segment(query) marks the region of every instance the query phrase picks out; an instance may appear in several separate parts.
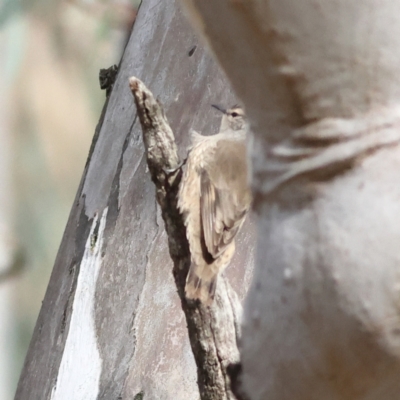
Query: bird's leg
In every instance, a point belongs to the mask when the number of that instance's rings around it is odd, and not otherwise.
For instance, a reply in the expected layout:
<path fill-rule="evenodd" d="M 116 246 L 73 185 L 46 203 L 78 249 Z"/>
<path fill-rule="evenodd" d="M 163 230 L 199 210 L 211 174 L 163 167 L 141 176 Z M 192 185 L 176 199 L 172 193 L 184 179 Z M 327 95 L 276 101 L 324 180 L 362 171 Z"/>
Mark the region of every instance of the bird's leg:
<path fill-rule="evenodd" d="M 164 175 L 164 187 L 169 190 L 170 190 L 181 182 L 182 170 L 183 165 L 185 165 L 187 161 L 187 157 L 177 165 L 177 167 L 169 169 L 165 168 L 161 168 Z"/>
<path fill-rule="evenodd" d="M 163 168 L 163 171 L 166 177 L 168 178 L 170 177 L 183 167 L 186 163 L 187 161 L 187 157 L 177 165 L 177 167 L 169 169 L 165 168 Z"/>

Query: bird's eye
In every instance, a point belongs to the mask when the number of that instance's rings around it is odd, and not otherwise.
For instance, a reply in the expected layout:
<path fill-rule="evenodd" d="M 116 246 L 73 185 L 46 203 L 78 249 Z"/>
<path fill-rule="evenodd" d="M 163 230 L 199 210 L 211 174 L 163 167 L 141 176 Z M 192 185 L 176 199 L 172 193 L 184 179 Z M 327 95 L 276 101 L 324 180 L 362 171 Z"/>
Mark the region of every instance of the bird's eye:
<path fill-rule="evenodd" d="M 240 115 L 236 112 L 232 112 L 231 115 L 233 117 L 237 117 Z"/>

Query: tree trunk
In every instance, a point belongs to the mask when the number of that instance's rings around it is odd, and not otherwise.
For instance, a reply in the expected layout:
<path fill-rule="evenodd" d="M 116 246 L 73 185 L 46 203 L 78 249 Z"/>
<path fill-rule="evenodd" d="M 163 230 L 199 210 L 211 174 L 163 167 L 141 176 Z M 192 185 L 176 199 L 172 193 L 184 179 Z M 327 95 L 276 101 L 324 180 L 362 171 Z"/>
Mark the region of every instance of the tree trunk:
<path fill-rule="evenodd" d="M 253 150 L 253 187 L 259 234 L 254 279 L 246 302 L 241 355 L 243 366 L 243 388 L 253 400 L 301 400 L 397 400 L 400 395 L 400 314 L 399 310 L 400 218 L 400 27 L 399 0 L 362 0 L 351 2 L 343 0 L 216 1 L 186 0 L 192 20 L 207 39 L 245 105 L 255 136 Z"/>
<path fill-rule="evenodd" d="M 236 101 L 226 80 L 210 56 L 206 53 L 187 23 L 175 1 L 143 0 L 114 85 L 99 122 L 80 186 L 70 216 L 34 333 L 16 394 L 16 399 L 72 399 L 76 400 L 105 399 L 198 399 L 199 395 L 196 379 L 196 368 L 189 342 L 185 319 L 172 277 L 172 264 L 167 247 L 166 234 L 147 166 L 139 121 L 127 78 L 134 75 L 142 79 L 161 100 L 180 147 L 180 156 L 185 155 L 190 139 L 190 128 L 206 134 L 216 133 L 221 117 L 209 107 L 213 102 L 232 106 Z M 239 239 L 237 255 L 228 272 L 231 284 L 242 298 L 251 274 L 253 231 L 249 223 Z"/>

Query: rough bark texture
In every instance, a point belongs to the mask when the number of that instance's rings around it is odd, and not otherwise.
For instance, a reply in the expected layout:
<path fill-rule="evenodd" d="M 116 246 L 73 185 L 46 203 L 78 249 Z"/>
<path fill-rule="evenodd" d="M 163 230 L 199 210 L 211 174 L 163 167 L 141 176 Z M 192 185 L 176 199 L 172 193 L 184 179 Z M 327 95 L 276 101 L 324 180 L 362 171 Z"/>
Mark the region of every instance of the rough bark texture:
<path fill-rule="evenodd" d="M 209 107 L 213 103 L 232 105 L 236 102 L 224 77 L 194 35 L 174 1 L 143 0 L 131 37 L 120 65 L 118 75 L 98 126 L 85 170 L 61 245 L 18 386 L 16 399 L 83 399 L 195 399 L 199 397 L 196 370 L 183 313 L 172 275 L 173 266 L 168 251 L 164 225 L 156 201 L 154 186 L 150 180 L 140 128 L 133 99 L 128 86 L 128 76 L 139 76 L 161 100 L 180 147 L 180 156 L 185 155 L 190 138 L 190 128 L 210 135 L 218 129 L 220 116 Z M 253 231 L 249 224 L 239 238 L 237 254 L 227 273 L 234 288 L 242 299 L 251 275 Z"/>
<path fill-rule="evenodd" d="M 400 27 L 399 0 L 362 0 L 354 2 L 343 0 L 280 0 L 218 1 L 185 0 L 193 21 L 207 39 L 245 105 L 255 136 L 253 150 L 253 187 L 258 227 L 258 242 L 255 274 L 245 307 L 242 348 L 243 385 L 251 399 L 286 400 L 361 400 L 398 399 L 400 392 L 399 244 L 400 240 L 400 74 Z"/>
<path fill-rule="evenodd" d="M 197 366 L 199 390 L 201 399 L 218 400 L 234 398 L 230 389 L 230 381 L 226 367 L 239 361 L 237 344 L 240 334 L 239 330 L 241 315 L 241 304 L 236 294 L 222 276 L 217 288 L 216 299 L 209 308 L 198 301 L 190 301 L 185 296 L 185 283 L 190 263 L 190 253 L 183 218 L 177 207 L 179 188 L 182 176 L 182 164 L 179 159 L 174 135 L 165 116 L 162 106 L 156 100 L 151 93 L 139 79 L 131 77 L 129 81 L 132 92 L 134 96 L 138 114 L 141 123 L 149 170 L 156 188 L 156 196 L 161 209 L 163 218 L 168 236 L 169 248 L 174 264 L 173 272 L 177 289 L 186 318 L 191 345 Z"/>

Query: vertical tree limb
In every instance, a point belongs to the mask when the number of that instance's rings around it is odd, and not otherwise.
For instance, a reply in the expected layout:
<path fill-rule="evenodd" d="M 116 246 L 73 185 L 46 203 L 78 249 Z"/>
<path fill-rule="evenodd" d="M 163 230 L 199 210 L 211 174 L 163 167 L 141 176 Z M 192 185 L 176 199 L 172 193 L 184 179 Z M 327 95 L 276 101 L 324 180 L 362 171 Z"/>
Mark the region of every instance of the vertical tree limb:
<path fill-rule="evenodd" d="M 243 387 L 253 400 L 344 400 L 398 400 L 400 391 L 400 335 L 399 289 L 400 195 L 400 73 L 400 27 L 399 0 L 361 0 L 354 2 L 342 0 L 246 0 L 182 0 L 192 20 L 209 44 L 244 104 L 254 133 L 252 160 L 253 208 L 257 212 L 258 240 L 253 283 L 246 300 L 241 351 Z"/>
<path fill-rule="evenodd" d="M 203 400 L 211 400 L 234 399 L 230 386 L 230 380 L 226 368 L 232 363 L 236 363 L 239 359 L 237 344 L 238 330 L 241 306 L 238 298 L 227 282 L 222 277 L 219 281 L 216 298 L 211 307 L 207 307 L 198 301 L 190 301 L 186 299 L 184 291 L 186 277 L 190 263 L 190 252 L 182 217 L 177 207 L 177 195 L 182 172 L 179 166 L 179 159 L 174 136 L 166 118 L 161 105 L 157 102 L 152 94 L 139 79 L 132 76 L 129 80 L 130 87 L 134 96 L 138 115 L 141 122 L 149 170 L 157 191 L 157 200 L 161 208 L 166 230 L 168 235 L 170 253 L 174 263 L 173 273 L 187 323 L 191 345 L 197 366 L 200 395 Z M 176 172 L 171 173 L 165 172 L 177 168 Z"/>
<path fill-rule="evenodd" d="M 153 185 L 149 179 L 139 119 L 134 112 L 135 106 L 127 81 L 131 75 L 140 76 L 163 101 L 167 107 L 168 117 L 177 142 L 183 148 L 188 145 L 190 128 L 207 134 L 217 131 L 219 115 L 209 107 L 214 102 L 229 106 L 238 102 L 223 74 L 201 45 L 183 16 L 176 1 L 147 0 L 142 2 L 130 39 L 120 63 L 115 83 L 104 107 L 61 244 L 18 386 L 16 400 L 70 398 L 70 390 L 74 393 L 74 400 L 145 399 L 183 400 L 198 399 L 197 370 L 180 301 L 171 272 L 173 264 L 168 252 L 167 237 L 155 199 Z M 237 241 L 237 252 L 226 274 L 239 297 L 243 297 L 252 272 L 254 231 L 249 220 Z M 64 360 L 73 360 L 72 368 L 85 368 L 81 360 L 95 344 L 101 360 L 95 376 L 82 387 L 80 379 L 71 379 L 63 391 L 56 388 L 61 382 Z M 96 215 L 102 215 L 107 210 L 99 272 L 89 290 L 78 290 L 92 272 L 85 260 L 85 243 L 97 243 L 102 233 L 97 219 L 95 231 L 91 234 Z M 236 342 L 234 335 L 228 335 L 228 346 L 197 351 L 205 359 L 225 363 L 236 358 L 225 356 L 231 350 L 231 341 Z M 90 347 L 75 334 L 83 318 L 94 333 L 90 335 Z M 227 332 L 208 329 L 209 334 L 223 335 Z M 225 382 L 221 374 L 219 381 L 224 396 Z M 88 294 L 93 308 L 85 306 Z M 212 379 L 206 376 L 204 386 Z M 214 358 L 207 357 L 211 351 Z"/>

